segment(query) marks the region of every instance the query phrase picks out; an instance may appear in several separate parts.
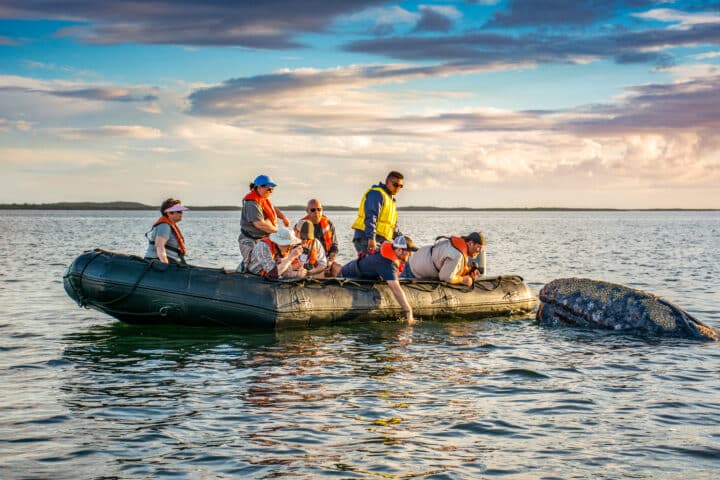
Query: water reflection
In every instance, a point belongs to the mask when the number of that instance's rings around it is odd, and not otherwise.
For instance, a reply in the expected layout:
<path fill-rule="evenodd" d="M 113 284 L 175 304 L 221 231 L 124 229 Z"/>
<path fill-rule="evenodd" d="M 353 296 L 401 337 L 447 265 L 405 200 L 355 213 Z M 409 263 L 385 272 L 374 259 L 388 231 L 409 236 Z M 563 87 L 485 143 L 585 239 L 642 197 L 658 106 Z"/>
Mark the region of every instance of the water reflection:
<path fill-rule="evenodd" d="M 448 451 L 447 438 L 463 438 L 470 418 L 488 415 L 479 404 L 472 406 L 460 388 L 475 388 L 477 376 L 488 375 L 488 367 L 478 364 L 500 350 L 489 338 L 498 334 L 481 322 L 433 322 L 413 326 L 391 323 L 331 327 L 310 332 L 297 331 L 249 334 L 205 330 L 181 332 L 168 327 L 138 328 L 115 324 L 65 336 L 64 359 L 76 366 L 63 387 L 67 407 L 93 425 L 90 441 L 119 456 L 123 471 L 146 473 L 135 447 L 153 450 L 157 464 L 176 463 L 179 457 L 190 463 L 205 463 L 210 450 L 214 459 L 226 463 L 221 471 L 269 473 L 302 465 L 301 472 L 323 476 L 338 470 L 400 476 L 428 474 L 426 459 Z M 456 449 L 451 457 L 438 460 L 438 472 L 457 467 L 457 461 L 474 442 Z M 467 428 L 494 435 L 492 426 Z M 391 466 L 385 461 L 388 454 L 399 455 Z M 457 346 L 465 348 L 469 358 L 458 356 Z M 317 471 L 308 462 L 308 458 L 318 458 Z M 423 431 L 431 436 L 419 441 Z M 333 454 L 322 455 L 329 448 Z"/>

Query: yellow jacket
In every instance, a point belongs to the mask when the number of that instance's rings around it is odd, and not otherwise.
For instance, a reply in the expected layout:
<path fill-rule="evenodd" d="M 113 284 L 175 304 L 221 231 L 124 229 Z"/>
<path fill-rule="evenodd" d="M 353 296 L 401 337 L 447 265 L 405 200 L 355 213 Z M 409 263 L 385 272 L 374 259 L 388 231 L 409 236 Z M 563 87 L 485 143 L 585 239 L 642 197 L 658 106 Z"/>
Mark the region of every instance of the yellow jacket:
<path fill-rule="evenodd" d="M 353 229 L 365 232 L 366 238 L 375 238 L 375 235 L 379 236 L 386 240 L 392 241 L 396 227 L 398 216 L 395 201 L 383 186 L 379 184 L 367 190 L 363 196 L 359 206 L 356 219 L 352 225 Z M 378 192 L 382 200 L 380 204 L 366 201 L 369 194 L 376 198 L 378 194 L 373 194 L 370 192 Z M 378 218 L 374 225 L 372 222 L 373 218 Z"/>

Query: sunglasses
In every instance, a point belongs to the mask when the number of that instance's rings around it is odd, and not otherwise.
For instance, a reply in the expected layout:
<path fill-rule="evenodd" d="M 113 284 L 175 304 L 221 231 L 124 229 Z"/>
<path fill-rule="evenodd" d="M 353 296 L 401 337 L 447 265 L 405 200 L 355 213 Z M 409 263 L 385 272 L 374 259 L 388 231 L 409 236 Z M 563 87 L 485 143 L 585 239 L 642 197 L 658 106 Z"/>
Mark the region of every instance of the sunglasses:
<path fill-rule="evenodd" d="M 404 186 L 403 184 L 396 182 L 392 182 L 392 185 L 397 188 L 403 188 Z"/>
<path fill-rule="evenodd" d="M 309 211 L 311 212 L 322 211 L 323 209 L 322 207 L 318 207 L 316 208 L 310 208 Z"/>
<path fill-rule="evenodd" d="M 262 187 L 264 188 L 271 192 L 274 190 L 274 187 L 269 186 L 265 185 Z"/>

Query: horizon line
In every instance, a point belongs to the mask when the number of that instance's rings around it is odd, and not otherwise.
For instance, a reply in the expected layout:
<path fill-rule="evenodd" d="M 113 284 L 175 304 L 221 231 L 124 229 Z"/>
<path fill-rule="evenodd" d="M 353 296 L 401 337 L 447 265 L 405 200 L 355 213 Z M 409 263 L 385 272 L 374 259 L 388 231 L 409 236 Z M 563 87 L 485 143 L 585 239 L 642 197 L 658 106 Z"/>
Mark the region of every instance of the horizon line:
<path fill-rule="evenodd" d="M 589 207 L 457 207 L 417 206 L 397 206 L 398 211 L 720 211 L 720 208 L 633 208 Z M 159 207 L 138 202 L 122 201 L 98 202 L 82 202 L 22 203 L 12 203 L 0 204 L 0 210 L 97 210 L 101 211 L 108 210 L 155 210 Z M 243 207 L 232 205 L 211 205 L 197 206 L 187 205 L 191 210 L 200 211 L 239 211 Z M 323 208 L 327 211 L 354 211 L 358 208 L 340 205 L 327 205 Z M 302 205 L 287 205 L 276 207 L 287 211 L 297 210 L 304 211 L 306 207 Z"/>

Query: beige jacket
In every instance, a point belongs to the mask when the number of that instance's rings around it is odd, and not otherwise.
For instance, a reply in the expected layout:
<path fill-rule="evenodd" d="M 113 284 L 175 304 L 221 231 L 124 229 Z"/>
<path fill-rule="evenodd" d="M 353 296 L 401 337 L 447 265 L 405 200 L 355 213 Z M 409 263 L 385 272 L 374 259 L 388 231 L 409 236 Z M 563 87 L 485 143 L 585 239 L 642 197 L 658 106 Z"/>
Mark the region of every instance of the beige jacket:
<path fill-rule="evenodd" d="M 433 246 L 423 246 L 409 258 L 409 264 L 413 274 L 417 279 L 434 280 L 439 280 L 450 283 L 450 279 L 461 274 L 466 265 L 465 259 L 460 251 L 452 246 L 449 239 L 441 239 Z"/>

